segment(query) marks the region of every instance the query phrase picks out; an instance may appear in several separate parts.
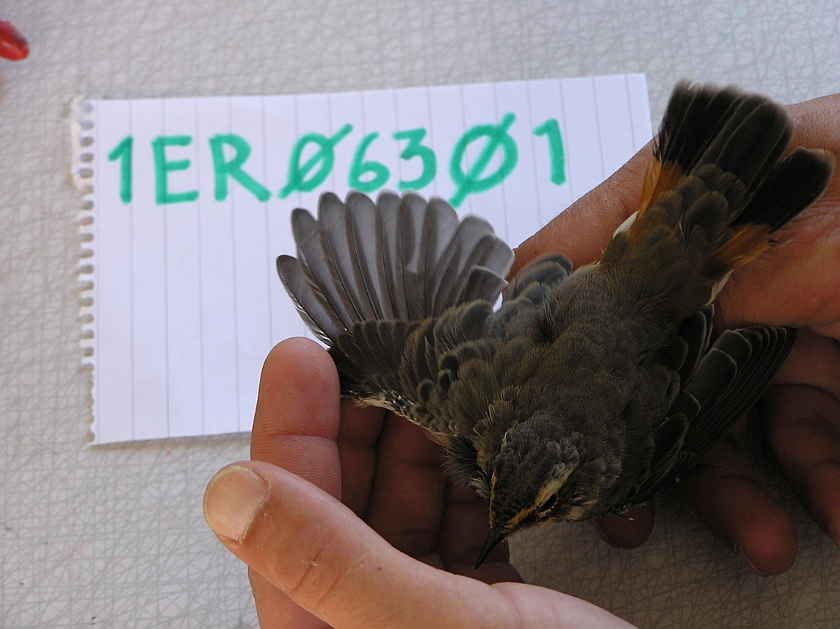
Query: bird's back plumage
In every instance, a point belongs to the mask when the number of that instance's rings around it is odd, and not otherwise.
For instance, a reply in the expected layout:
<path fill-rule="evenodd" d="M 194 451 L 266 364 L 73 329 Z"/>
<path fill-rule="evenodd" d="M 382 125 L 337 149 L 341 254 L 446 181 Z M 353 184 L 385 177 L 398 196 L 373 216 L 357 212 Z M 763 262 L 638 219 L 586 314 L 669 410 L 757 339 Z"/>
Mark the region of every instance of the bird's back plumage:
<path fill-rule="evenodd" d="M 813 202 L 826 185 L 834 163 L 824 152 L 788 148 L 793 126 L 784 109 L 765 98 L 739 91 L 680 83 L 674 91 L 648 168 L 638 214 L 619 229 L 599 262 L 576 270 L 560 253 L 529 264 L 513 279 L 498 310 L 493 310 L 514 256 L 484 220 L 472 216 L 461 220 L 445 201 L 383 192 L 375 203 L 352 191 L 344 203 L 330 193 L 322 196 L 317 220 L 301 209 L 291 217 L 299 257 L 280 256 L 277 265 L 281 279 L 310 327 L 327 344 L 339 370 L 343 393 L 393 410 L 428 428 L 446 448 L 449 474 L 491 499 L 491 533 L 486 550 L 509 533 L 548 519 L 576 519 L 622 512 L 688 472 L 763 392 L 795 340 L 795 329 L 757 325 L 727 332 L 711 342 L 712 302 L 731 272 L 772 246 L 772 233 Z"/>

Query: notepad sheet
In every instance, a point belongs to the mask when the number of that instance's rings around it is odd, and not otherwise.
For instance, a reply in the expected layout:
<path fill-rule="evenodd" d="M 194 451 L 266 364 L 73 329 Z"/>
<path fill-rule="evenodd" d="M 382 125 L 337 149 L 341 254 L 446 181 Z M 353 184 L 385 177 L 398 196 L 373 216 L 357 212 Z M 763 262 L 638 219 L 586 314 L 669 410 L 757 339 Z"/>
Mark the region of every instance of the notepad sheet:
<path fill-rule="evenodd" d="M 508 244 L 517 245 L 619 167 L 652 137 L 645 75 L 632 75 L 302 95 L 89 101 L 79 106 L 76 178 L 86 197 L 82 220 L 86 237 L 80 268 L 87 287 L 83 300 L 85 361 L 93 365 L 93 443 L 103 443 L 240 432 L 251 429 L 261 365 L 270 348 L 282 339 L 308 333 L 274 270 L 277 255 L 295 253 L 289 218 L 294 207 L 316 210 L 319 194 L 330 190 L 343 197 L 350 188 L 373 195 L 384 189 L 444 197 L 461 213 L 485 216 Z"/>

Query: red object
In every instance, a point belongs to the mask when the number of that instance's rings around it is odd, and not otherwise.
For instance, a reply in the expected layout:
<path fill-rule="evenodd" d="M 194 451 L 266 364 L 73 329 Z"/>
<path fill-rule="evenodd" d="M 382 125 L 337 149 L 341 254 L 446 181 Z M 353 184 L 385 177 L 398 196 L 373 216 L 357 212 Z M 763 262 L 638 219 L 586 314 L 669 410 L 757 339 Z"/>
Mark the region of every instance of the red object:
<path fill-rule="evenodd" d="M 27 57 L 29 53 L 29 49 L 27 41 L 13 25 L 7 21 L 0 21 L 0 57 L 15 61 L 23 59 Z"/>

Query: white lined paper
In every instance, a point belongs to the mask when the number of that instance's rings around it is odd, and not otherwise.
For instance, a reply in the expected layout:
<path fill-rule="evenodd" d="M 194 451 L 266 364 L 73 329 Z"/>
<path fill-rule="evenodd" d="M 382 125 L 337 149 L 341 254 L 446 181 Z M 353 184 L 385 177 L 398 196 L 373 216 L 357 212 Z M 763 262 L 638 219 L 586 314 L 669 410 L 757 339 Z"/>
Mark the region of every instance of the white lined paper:
<path fill-rule="evenodd" d="M 81 278 L 92 280 L 92 304 L 82 310 L 94 319 L 84 327 L 93 334 L 82 343 L 93 351 L 85 359 L 94 368 L 94 444 L 250 431 L 262 361 L 273 344 L 306 331 L 274 271 L 274 261 L 280 253 L 295 253 L 288 222 L 291 209 L 301 206 L 316 211 L 318 194 L 329 189 L 343 197 L 349 189 L 349 175 L 359 146 L 371 132 L 379 135 L 367 145 L 362 160 L 388 169 L 385 188 L 396 189 L 400 181 L 414 181 L 424 172 L 422 158 L 400 159 L 410 140 L 393 138 L 395 132 L 423 128 L 427 133 L 420 144 L 436 156 L 436 176 L 418 192 L 453 199 L 462 188 L 451 176 L 453 150 L 471 128 L 508 122 L 504 143 L 513 142 L 518 157 L 508 175 L 490 189 L 464 195 L 457 211 L 484 215 L 511 245 L 517 244 L 620 166 L 652 136 L 644 75 L 617 76 L 306 95 L 91 101 L 86 116 L 94 125 L 80 135 L 92 137 L 92 177 L 90 242 L 92 271 Z M 290 163 L 295 145 L 306 133 L 332 139 L 348 125 L 353 126 L 333 147 L 334 162 L 326 179 L 312 190 L 294 189 L 282 199 L 280 195 L 290 184 Z M 239 153 L 219 138 L 241 138 L 251 152 L 239 169 L 257 186 L 252 190 L 215 164 L 211 147 L 216 141 L 228 165 Z M 549 119 L 556 119 L 562 139 L 566 182 L 552 184 L 549 139 L 533 130 Z M 127 137 L 132 137 L 131 201 L 121 200 L 123 158 L 111 153 Z M 465 147 L 461 173 L 479 164 L 488 139 L 483 136 Z M 499 145 L 476 178 L 495 173 L 505 161 L 505 151 Z M 301 154 L 299 166 L 314 156 L 316 146 L 310 142 Z M 220 171 L 228 192 L 225 199 L 216 199 Z M 152 145 L 163 138 L 167 143 L 156 163 Z M 162 180 L 171 198 L 159 197 Z M 318 160 L 302 179 L 318 172 Z"/>

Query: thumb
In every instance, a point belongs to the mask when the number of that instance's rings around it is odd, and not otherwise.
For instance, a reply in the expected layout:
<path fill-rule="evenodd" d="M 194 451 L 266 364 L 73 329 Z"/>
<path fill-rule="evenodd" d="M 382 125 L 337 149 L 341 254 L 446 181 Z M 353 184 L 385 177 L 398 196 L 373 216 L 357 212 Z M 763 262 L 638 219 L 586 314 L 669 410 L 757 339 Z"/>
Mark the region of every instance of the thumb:
<path fill-rule="evenodd" d="M 397 551 L 342 504 L 315 486 L 283 469 L 266 463 L 251 461 L 231 465 L 221 470 L 209 483 L 204 500 L 204 509 L 207 522 L 225 546 L 300 606 L 337 629 L 356 627 L 499 627 L 516 626 L 516 608 L 498 596 L 498 591 L 483 583 L 434 569 Z"/>

